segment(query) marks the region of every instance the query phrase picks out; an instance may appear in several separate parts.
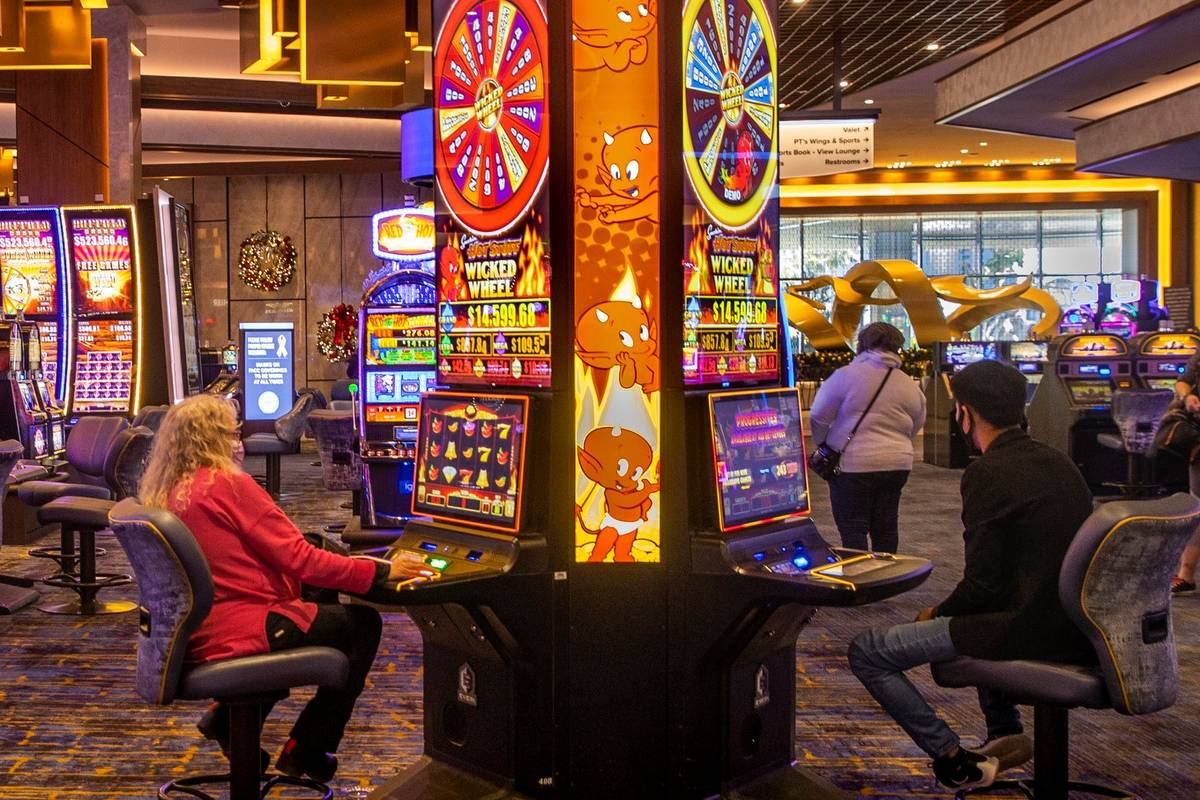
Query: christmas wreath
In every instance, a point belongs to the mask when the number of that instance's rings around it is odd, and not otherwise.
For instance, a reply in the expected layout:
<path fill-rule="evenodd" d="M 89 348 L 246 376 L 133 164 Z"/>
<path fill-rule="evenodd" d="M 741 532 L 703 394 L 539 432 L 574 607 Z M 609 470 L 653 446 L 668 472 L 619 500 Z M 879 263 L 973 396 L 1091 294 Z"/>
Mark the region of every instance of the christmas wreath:
<path fill-rule="evenodd" d="M 346 362 L 355 357 L 357 352 L 357 313 L 354 306 L 343 303 L 324 313 L 317 326 L 317 348 L 332 363 Z"/>
<path fill-rule="evenodd" d="M 290 282 L 294 276 L 297 263 L 297 251 L 290 238 L 275 231 L 260 229 L 243 240 L 240 250 L 238 266 L 239 276 L 248 287 L 263 291 L 277 291 Z"/>

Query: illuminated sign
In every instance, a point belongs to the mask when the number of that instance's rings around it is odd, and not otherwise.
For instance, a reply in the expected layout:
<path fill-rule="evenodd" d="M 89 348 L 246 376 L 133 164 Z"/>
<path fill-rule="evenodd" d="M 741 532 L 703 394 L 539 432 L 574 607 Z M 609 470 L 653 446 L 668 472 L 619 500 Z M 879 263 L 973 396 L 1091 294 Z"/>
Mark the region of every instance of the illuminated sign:
<path fill-rule="evenodd" d="M 1126 341 L 1116 335 L 1100 334 L 1084 334 L 1075 337 L 1067 341 L 1062 348 L 1059 356 L 1077 358 L 1107 358 L 1125 356 L 1128 352 Z"/>
<path fill-rule="evenodd" d="M 548 41 L 545 12 L 538 0 L 514 0 L 498 4 L 491 0 L 460 0 L 450 3 L 437 39 L 434 58 L 435 134 L 437 138 L 435 180 L 442 207 L 449 213 L 438 218 L 438 372 L 445 383 L 544 387 L 550 384 L 550 267 L 547 218 L 543 188 L 549 165 L 547 69 Z M 496 24 L 480 24 L 485 16 Z"/>
<path fill-rule="evenodd" d="M 76 313 L 81 315 L 98 314 L 132 314 L 134 310 L 133 260 L 134 238 L 133 210 L 130 206 L 81 209 L 64 209 L 65 222 L 69 238 Z"/>
<path fill-rule="evenodd" d="M 55 209 L 2 209 L 0 213 L 0 281 L 3 297 L 3 314 L 8 315 L 56 315 L 59 309 L 58 286 L 62 253 L 61 222 Z"/>
<path fill-rule="evenodd" d="M 1162 333 L 1149 336 L 1142 342 L 1141 355 L 1150 356 L 1166 356 L 1171 357 L 1190 356 L 1195 354 L 1200 344 L 1200 338 L 1193 334 L 1179 332 L 1181 333 Z"/>
<path fill-rule="evenodd" d="M 372 219 L 373 249 L 376 256 L 386 260 L 404 262 L 418 262 L 430 260 L 435 246 L 436 233 L 435 216 L 432 210 L 410 208 L 379 212 Z"/>
<path fill-rule="evenodd" d="M 130 319 L 77 319 L 76 326 L 76 359 L 72 395 L 71 414 L 81 414 L 105 412 L 126 413 L 130 411 L 134 363 L 133 323 Z"/>
<path fill-rule="evenodd" d="M 685 188 L 684 331 L 683 380 L 689 385 L 714 385 L 779 379 L 778 208 L 777 64 L 773 10 L 758 0 L 739 0 L 723 5 L 701 0 L 685 2 L 683 26 L 684 65 L 684 167 L 689 179 Z"/>
<path fill-rule="evenodd" d="M 294 388 L 293 326 L 290 322 L 240 323 L 243 375 L 242 385 L 244 398 L 243 407 L 244 418 L 248 421 L 273 421 L 292 409 Z"/>

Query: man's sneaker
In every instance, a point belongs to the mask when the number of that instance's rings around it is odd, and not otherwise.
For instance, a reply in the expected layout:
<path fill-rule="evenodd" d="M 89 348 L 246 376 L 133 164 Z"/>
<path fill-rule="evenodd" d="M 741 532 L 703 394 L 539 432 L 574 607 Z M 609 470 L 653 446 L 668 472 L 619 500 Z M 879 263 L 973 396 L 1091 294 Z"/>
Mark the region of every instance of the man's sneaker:
<path fill-rule="evenodd" d="M 1029 736 L 1022 734 L 1013 734 L 986 740 L 977 750 L 980 755 L 997 758 L 999 764 L 998 771 L 1006 771 L 1026 763 L 1033 758 L 1033 743 Z"/>
<path fill-rule="evenodd" d="M 305 776 L 320 783 L 328 783 L 334 776 L 338 767 L 338 759 L 330 753 L 310 751 L 299 746 L 295 739 L 289 738 L 276 762 L 276 769 L 287 776 L 298 778 Z"/>
<path fill-rule="evenodd" d="M 932 765 L 937 780 L 946 788 L 957 790 L 984 788 L 992 785 L 999 769 L 998 759 L 960 748 L 954 756 L 943 756 L 934 760 Z"/>
<path fill-rule="evenodd" d="M 218 725 L 215 714 L 220 704 L 214 702 L 197 723 L 197 728 L 206 739 L 217 743 L 222 753 L 228 761 L 230 748 L 230 734 L 228 729 L 227 718 L 223 730 L 218 730 Z M 270 756 L 266 750 L 260 748 L 260 774 L 265 774 L 270 766 Z"/>

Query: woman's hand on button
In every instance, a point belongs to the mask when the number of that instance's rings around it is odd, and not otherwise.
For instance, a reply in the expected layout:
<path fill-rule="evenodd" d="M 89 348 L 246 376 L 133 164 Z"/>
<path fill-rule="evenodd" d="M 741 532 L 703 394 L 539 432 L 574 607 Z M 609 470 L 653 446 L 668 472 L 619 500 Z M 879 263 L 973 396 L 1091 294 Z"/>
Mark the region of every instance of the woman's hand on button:
<path fill-rule="evenodd" d="M 432 578 L 437 574 L 424 562 L 423 557 L 415 553 L 401 552 L 393 558 L 389 574 L 389 581 L 399 581 L 414 578 Z"/>

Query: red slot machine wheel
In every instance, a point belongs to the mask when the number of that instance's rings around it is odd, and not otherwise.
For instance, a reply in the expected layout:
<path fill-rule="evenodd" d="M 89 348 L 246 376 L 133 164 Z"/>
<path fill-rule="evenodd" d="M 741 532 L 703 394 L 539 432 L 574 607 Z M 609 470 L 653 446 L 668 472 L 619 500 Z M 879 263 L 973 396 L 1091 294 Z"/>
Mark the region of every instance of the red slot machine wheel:
<path fill-rule="evenodd" d="M 777 59 L 774 23 L 762 0 L 687 0 L 684 11 L 684 162 L 692 187 L 707 213 L 728 229 L 741 230 L 755 223 L 774 191 L 777 168 Z"/>
<path fill-rule="evenodd" d="M 434 65 L 437 152 L 435 172 L 438 189 L 454 219 L 465 229 L 482 236 L 500 235 L 521 221 L 537 198 L 548 171 L 549 143 L 546 116 L 548 101 L 546 86 L 547 28 L 545 12 L 537 0 L 461 0 L 450 8 L 438 37 Z"/>

